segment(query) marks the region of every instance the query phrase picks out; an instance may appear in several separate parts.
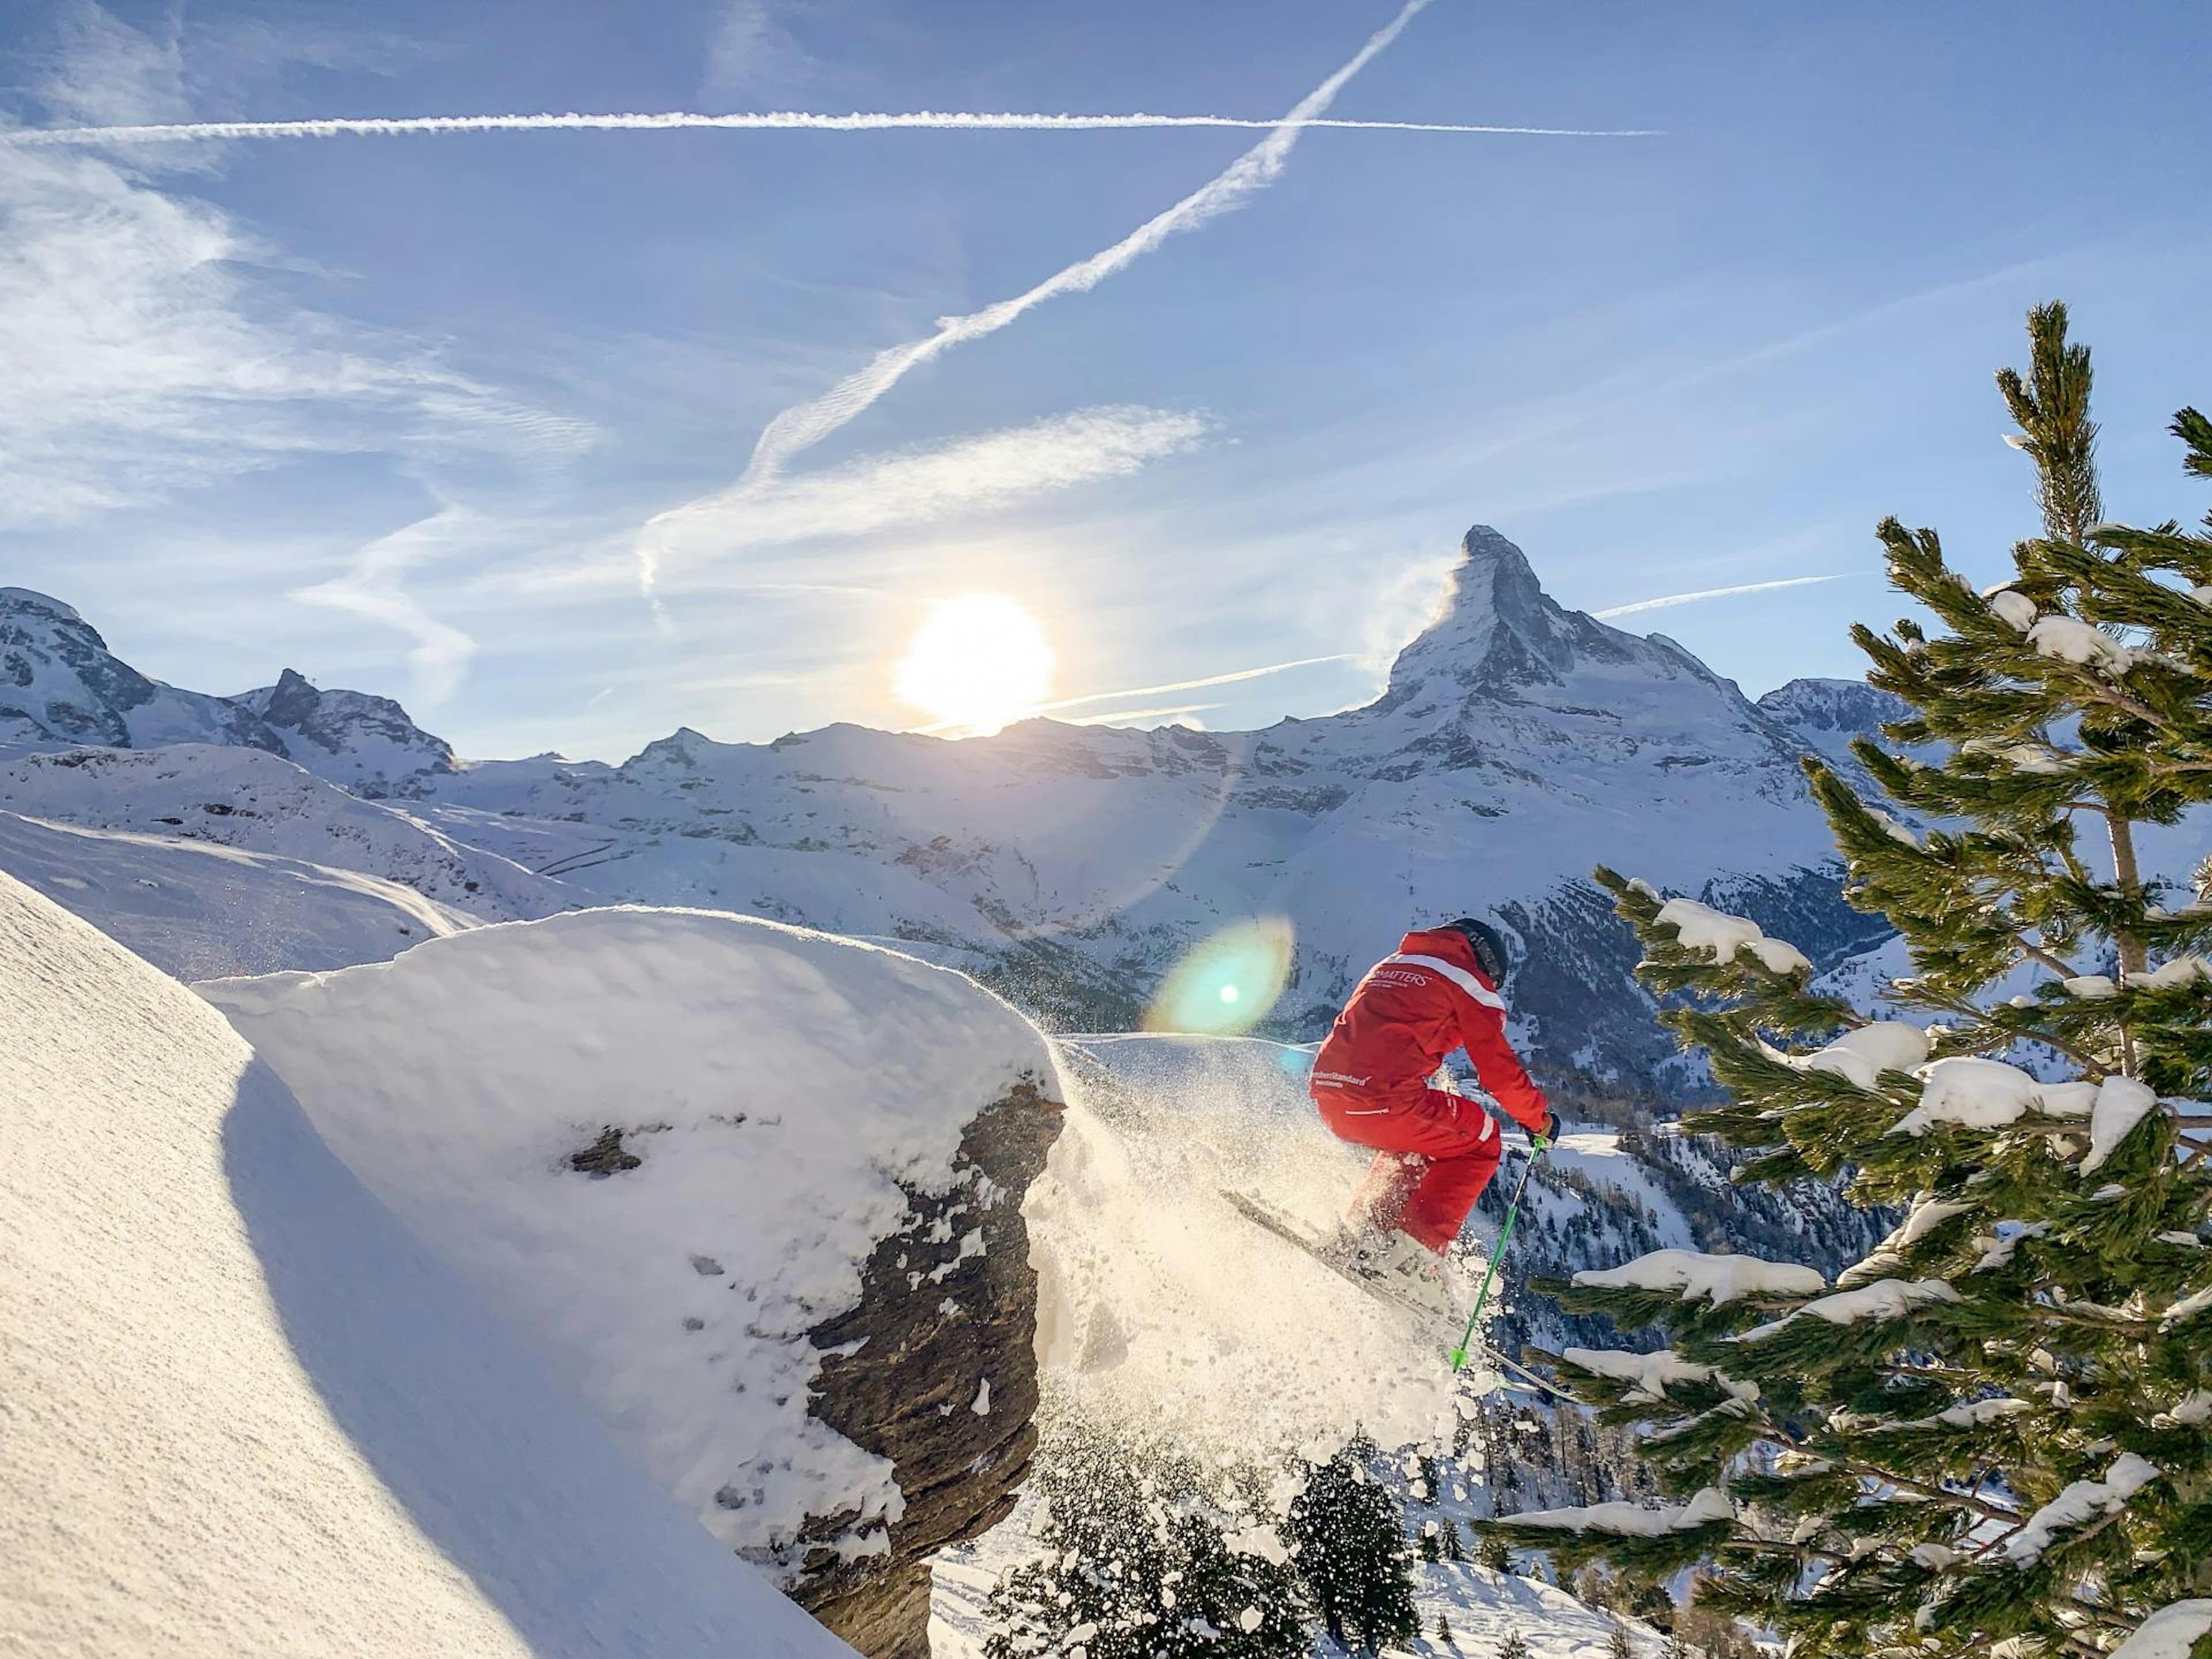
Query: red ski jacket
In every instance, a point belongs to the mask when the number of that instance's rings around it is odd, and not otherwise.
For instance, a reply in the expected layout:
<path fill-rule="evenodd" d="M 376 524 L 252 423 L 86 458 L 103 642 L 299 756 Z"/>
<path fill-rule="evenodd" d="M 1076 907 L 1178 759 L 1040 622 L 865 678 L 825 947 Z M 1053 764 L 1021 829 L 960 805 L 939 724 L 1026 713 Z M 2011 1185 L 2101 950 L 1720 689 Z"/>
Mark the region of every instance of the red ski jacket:
<path fill-rule="evenodd" d="M 1464 1048 L 1485 1090 L 1525 1129 L 1542 1131 L 1550 1115 L 1547 1098 L 1528 1076 L 1504 1034 L 1505 1004 L 1477 964 L 1470 944 L 1458 933 L 1439 930 L 1408 933 L 1397 952 L 1375 966 L 1357 987 L 1317 1054 L 1310 1086 L 1316 1096 L 1338 1090 L 1385 1105 L 1412 1104 L 1422 1097 L 1430 1078 L 1449 1053 Z"/>

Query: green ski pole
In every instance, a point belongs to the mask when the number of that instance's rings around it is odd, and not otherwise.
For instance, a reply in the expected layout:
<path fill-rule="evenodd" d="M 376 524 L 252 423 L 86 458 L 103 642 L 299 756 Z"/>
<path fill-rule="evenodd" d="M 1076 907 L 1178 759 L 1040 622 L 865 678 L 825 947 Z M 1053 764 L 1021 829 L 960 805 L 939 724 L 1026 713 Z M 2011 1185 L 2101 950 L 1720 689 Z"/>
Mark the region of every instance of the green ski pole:
<path fill-rule="evenodd" d="M 1544 1137 L 1533 1137 L 1534 1148 L 1514 1193 L 1498 1243 L 1492 1255 L 1473 1310 L 1459 1345 L 1449 1352 L 1453 1372 L 1464 1370 L 1494 1277 L 1514 1230 L 1523 1191 L 1538 1160 L 1551 1143 Z"/>

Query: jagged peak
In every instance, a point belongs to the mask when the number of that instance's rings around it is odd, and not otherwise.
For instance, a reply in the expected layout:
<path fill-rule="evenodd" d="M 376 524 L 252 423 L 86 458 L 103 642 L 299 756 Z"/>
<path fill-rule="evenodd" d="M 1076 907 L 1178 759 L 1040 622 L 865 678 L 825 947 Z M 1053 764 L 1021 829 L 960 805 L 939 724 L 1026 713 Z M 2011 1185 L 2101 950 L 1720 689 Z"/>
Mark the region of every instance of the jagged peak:
<path fill-rule="evenodd" d="M 1517 544 L 1490 525 L 1476 524 L 1462 537 L 1460 557 L 1436 613 L 1423 632 L 1400 653 L 1392 669 L 1385 708 L 1404 701 L 1440 674 L 1464 690 L 1506 695 L 1522 686 L 1559 683 L 1580 659 L 1623 659 L 1638 643 L 1583 615 L 1565 610 L 1545 592 L 1527 556 Z"/>

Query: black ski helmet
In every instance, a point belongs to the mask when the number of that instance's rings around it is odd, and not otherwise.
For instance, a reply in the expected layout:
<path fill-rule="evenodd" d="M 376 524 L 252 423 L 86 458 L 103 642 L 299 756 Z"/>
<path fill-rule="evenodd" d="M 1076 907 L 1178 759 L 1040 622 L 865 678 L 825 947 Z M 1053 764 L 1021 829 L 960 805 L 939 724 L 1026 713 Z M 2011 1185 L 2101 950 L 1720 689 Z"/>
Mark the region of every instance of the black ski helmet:
<path fill-rule="evenodd" d="M 1456 932 L 1468 941 L 1480 968 L 1495 988 L 1503 988 L 1511 965 L 1504 939 L 1489 924 L 1472 917 L 1463 917 L 1444 924 L 1443 931 Z"/>

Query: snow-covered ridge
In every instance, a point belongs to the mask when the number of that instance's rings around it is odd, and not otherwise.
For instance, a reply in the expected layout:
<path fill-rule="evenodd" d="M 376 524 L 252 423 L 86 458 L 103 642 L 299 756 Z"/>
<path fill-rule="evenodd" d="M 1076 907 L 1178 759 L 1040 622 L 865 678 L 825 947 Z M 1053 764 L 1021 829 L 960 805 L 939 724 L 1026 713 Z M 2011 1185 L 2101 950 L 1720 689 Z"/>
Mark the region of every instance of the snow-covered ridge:
<path fill-rule="evenodd" d="M 725 1544 L 787 1570 L 808 1520 L 849 1516 L 848 1553 L 878 1551 L 905 1507 L 891 1468 L 810 1414 L 810 1392 L 824 1358 L 809 1335 L 860 1300 L 863 1263 L 908 1213 L 908 1192 L 947 1193 L 965 1126 L 1025 1079 L 1056 1090 L 1054 1057 L 1025 1018 L 962 976 L 889 951 L 726 914 L 616 908 L 436 939 L 384 965 L 214 982 L 202 987 L 285 1079 L 333 1150 L 424 1242 L 548 1354 L 552 1374 L 592 1404 L 643 1468 Z M 974 1226 L 986 1206 L 1019 1200 L 977 1189 L 917 1278 L 975 1253 Z M 982 1399 L 983 1376 L 967 1380 L 962 1400 Z"/>
<path fill-rule="evenodd" d="M 9 1431 L 0 1437 L 0 1625 L 11 1650 L 68 1659 L 155 1652 L 192 1659 L 309 1654 L 336 1659 L 592 1659 L 614 1647 L 676 1659 L 823 1659 L 848 1651 L 681 1513 L 615 1445 L 604 1425 L 330 1154 L 284 1085 L 210 1006 L 75 918 L 0 874 L 0 1358 Z"/>
<path fill-rule="evenodd" d="M 1127 1029 L 1175 961 L 1218 929 L 1254 917 L 1287 918 L 1297 937 L 1297 974 L 1270 1029 L 1306 1036 L 1400 931 L 1450 914 L 1492 914 L 1521 944 L 1516 1031 L 1545 1073 L 1579 1073 L 1653 1092 L 1689 1085 L 1633 980 L 1634 946 L 1586 878 L 1593 866 L 1632 856 L 1654 880 L 1755 920 L 1826 968 L 1878 941 L 1878 928 L 1840 902 L 1829 836 L 1797 765 L 1808 741 L 1670 641 L 1628 634 L 1557 605 L 1518 548 L 1493 529 L 1470 531 L 1447 604 L 1398 659 L 1384 695 L 1368 708 L 1246 733 L 1119 730 L 1029 720 L 992 738 L 953 742 L 842 725 L 762 744 L 726 744 L 681 730 L 617 766 L 557 759 L 453 763 L 393 705 L 319 693 L 316 709 L 343 708 L 353 758 L 325 757 L 303 681 L 222 702 L 265 732 L 217 740 L 261 744 L 362 793 L 404 794 L 414 823 L 545 878 L 495 901 L 431 884 L 389 847 L 344 849 L 306 824 L 296 843 L 231 842 L 399 880 L 492 920 L 540 915 L 569 903 L 645 902 L 731 908 L 861 938 L 890 939 L 979 974 L 1063 1028 Z M 0 800 L 24 814 L 96 827 L 205 832 L 194 811 L 236 782 L 206 751 L 173 763 L 188 799 L 86 803 L 58 773 L 0 769 Z M 1728 870 L 1712 876 L 1712 825 L 1728 823 Z"/>
<path fill-rule="evenodd" d="M 320 691 L 296 672 L 286 668 L 274 685 L 229 697 L 185 690 L 149 678 L 112 655 L 101 635 L 71 607 L 30 589 L 0 587 L 0 745 L 59 746 L 87 744 L 139 750 L 185 742 L 253 747 L 283 756 L 370 799 L 409 792 L 415 778 L 453 770 L 451 746 L 416 726 L 398 703 L 385 698 L 345 690 Z"/>

